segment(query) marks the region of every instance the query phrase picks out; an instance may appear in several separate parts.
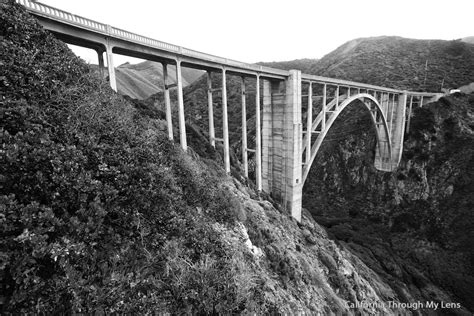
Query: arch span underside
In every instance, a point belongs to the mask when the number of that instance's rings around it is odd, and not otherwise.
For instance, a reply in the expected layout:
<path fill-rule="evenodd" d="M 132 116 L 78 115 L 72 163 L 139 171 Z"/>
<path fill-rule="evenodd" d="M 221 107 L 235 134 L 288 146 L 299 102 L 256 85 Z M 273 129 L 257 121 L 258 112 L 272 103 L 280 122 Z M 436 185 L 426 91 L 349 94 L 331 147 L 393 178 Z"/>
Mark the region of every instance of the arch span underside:
<path fill-rule="evenodd" d="M 377 154 L 385 161 L 391 160 L 392 154 L 392 148 L 391 135 L 386 113 L 387 112 L 373 95 L 366 93 L 363 93 L 348 97 L 345 95 L 339 97 L 340 103 L 333 100 L 326 105 L 324 110 L 320 111 L 316 118 L 313 122 L 311 128 L 311 133 L 306 133 L 302 153 L 303 155 L 307 150 L 311 150 L 310 160 L 303 165 L 303 183 L 305 182 L 310 170 L 312 164 L 329 130 L 339 116 L 345 108 L 359 101 L 363 103 L 369 112 L 376 131 L 377 145 Z M 310 148 L 306 145 L 308 142 L 307 137 L 311 137 L 313 134 L 317 134 L 316 140 L 312 143 Z M 324 115 L 326 116 L 324 124 L 323 121 Z M 328 118 L 326 114 L 330 114 Z M 380 169 L 384 171 L 388 170 Z"/>

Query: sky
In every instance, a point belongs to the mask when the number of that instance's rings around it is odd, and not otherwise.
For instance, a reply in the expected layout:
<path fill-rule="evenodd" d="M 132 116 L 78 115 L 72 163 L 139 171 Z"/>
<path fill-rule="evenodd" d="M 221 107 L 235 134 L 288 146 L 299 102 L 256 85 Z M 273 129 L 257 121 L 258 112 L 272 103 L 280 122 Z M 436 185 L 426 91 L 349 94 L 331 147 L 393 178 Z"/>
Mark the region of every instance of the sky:
<path fill-rule="evenodd" d="M 162 41 L 211 54 L 244 62 L 251 63 L 262 61 L 280 61 L 304 58 L 320 58 L 351 39 L 387 35 L 392 35 L 420 39 L 436 39 L 451 40 L 474 35 L 474 0 L 354 0 L 231 0 L 160 0 L 156 1 L 94 0 L 69 1 L 59 0 L 39 0 L 39 2 L 94 20 Z M 98 63 L 95 52 L 85 49 L 74 49 L 75 52 L 90 63 Z M 128 61 L 134 63 L 138 61 L 128 57 L 114 56 L 116 66 Z"/>

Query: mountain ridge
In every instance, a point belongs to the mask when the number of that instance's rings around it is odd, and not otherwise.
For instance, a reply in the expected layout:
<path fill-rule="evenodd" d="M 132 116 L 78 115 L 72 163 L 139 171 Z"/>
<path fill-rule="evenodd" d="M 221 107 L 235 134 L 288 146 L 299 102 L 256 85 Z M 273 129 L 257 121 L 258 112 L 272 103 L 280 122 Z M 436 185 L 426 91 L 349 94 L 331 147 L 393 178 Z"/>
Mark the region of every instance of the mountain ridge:
<path fill-rule="evenodd" d="M 444 88 L 453 89 L 472 82 L 474 77 L 474 45 L 456 40 L 451 41 L 439 40 L 424 40 L 410 39 L 397 36 L 379 36 L 381 37 L 358 38 L 345 43 L 320 59 L 318 63 L 310 70 L 312 74 L 349 80 L 394 88 L 438 92 Z"/>

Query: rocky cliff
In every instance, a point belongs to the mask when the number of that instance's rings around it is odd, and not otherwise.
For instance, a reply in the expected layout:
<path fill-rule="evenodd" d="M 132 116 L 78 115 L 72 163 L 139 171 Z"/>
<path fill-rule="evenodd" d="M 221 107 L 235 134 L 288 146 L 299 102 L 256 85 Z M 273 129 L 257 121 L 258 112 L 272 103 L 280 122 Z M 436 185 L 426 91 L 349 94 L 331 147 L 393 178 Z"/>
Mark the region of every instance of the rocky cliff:
<path fill-rule="evenodd" d="M 373 166 L 375 138 L 369 117 L 361 106 L 355 106 L 339 118 L 312 167 L 304 188 L 303 205 L 327 228 L 331 236 L 345 245 L 380 276 L 395 285 L 399 294 L 411 301 L 435 298 L 443 300 L 439 287 L 449 291 L 468 308 L 473 309 L 472 293 L 474 289 L 474 250 L 472 242 L 474 230 L 474 185 L 473 181 L 474 169 L 474 97 L 457 94 L 416 110 L 405 142 L 401 165 L 393 174 L 377 171 Z"/>

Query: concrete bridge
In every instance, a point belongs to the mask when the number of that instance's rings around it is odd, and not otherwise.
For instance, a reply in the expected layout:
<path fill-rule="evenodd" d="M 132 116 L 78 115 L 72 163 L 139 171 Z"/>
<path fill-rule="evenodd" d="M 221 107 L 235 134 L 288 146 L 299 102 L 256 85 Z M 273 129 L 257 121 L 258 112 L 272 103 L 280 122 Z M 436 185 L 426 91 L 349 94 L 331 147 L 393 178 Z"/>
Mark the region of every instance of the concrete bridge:
<path fill-rule="evenodd" d="M 177 88 L 180 144 L 183 150 L 187 150 L 183 88 L 181 72 L 182 66 L 205 70 L 208 78 L 208 107 L 209 141 L 215 147 L 216 142 L 222 142 L 224 150 L 224 164 L 226 172 L 230 172 L 229 136 L 227 102 L 227 75 L 239 76 L 241 80 L 242 134 L 242 165 L 248 178 L 248 154 L 254 152 L 256 161 L 255 180 L 257 188 L 270 194 L 276 199 L 299 221 L 301 217 L 302 193 L 303 185 L 320 147 L 333 123 L 344 109 L 358 103 L 363 103 L 371 116 L 377 139 L 375 166 L 378 170 L 389 172 L 397 168 L 402 155 L 404 135 L 409 129 L 412 110 L 439 98 L 441 94 L 397 90 L 378 86 L 305 74 L 297 70 L 285 71 L 236 61 L 204 53 L 145 37 L 29 0 L 16 0 L 35 16 L 43 27 L 67 43 L 93 49 L 97 52 L 100 69 L 104 69 L 104 54 L 107 61 L 107 67 L 111 87 L 117 91 L 113 58 L 113 53 L 159 62 L 163 65 L 164 80 L 163 84 L 169 140 L 173 140 L 173 125 L 171 112 L 170 89 Z M 247 148 L 246 81 L 255 82 L 256 148 Z M 213 112 L 214 108 L 213 96 L 218 91 L 222 95 L 222 137 L 216 137 Z M 212 87 L 211 73 L 222 73 L 221 87 Z M 168 73 L 170 65 L 176 72 L 176 82 L 171 82 Z"/>

